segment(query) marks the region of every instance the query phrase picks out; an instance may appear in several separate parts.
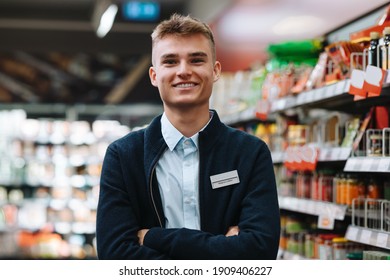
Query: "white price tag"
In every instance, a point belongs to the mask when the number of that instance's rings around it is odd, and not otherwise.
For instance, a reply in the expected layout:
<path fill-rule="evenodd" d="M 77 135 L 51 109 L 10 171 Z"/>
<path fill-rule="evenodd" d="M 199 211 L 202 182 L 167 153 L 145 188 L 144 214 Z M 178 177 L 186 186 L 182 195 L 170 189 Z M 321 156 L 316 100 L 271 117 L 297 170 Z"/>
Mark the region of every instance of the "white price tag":
<path fill-rule="evenodd" d="M 387 72 L 385 76 L 386 76 L 384 82 L 384 84 L 388 85 L 389 83 L 390 85 L 390 70 L 387 70 Z"/>
<path fill-rule="evenodd" d="M 332 97 L 335 93 L 335 89 L 334 85 L 330 85 L 326 87 L 325 88 L 325 97 L 327 98 Z"/>
<path fill-rule="evenodd" d="M 388 248 L 387 245 L 389 235 L 385 233 L 380 233 L 382 232 L 378 233 L 376 242 L 376 246 L 386 248 Z"/>
<path fill-rule="evenodd" d="M 286 107 L 286 99 L 284 98 L 282 100 L 281 98 L 278 102 L 277 107 L 278 110 L 284 110 Z"/>
<path fill-rule="evenodd" d="M 296 106 L 296 98 L 294 97 L 289 97 L 286 101 L 287 103 L 285 107 L 286 108 L 291 108 L 295 106 Z"/>
<path fill-rule="evenodd" d="M 318 228 L 323 229 L 327 229 L 331 230 L 335 228 L 334 227 L 335 222 L 334 218 L 329 215 L 320 215 L 318 218 Z"/>
<path fill-rule="evenodd" d="M 341 148 L 340 149 L 339 160 L 347 160 L 349 157 L 351 153 L 351 148 L 343 147 Z"/>
<path fill-rule="evenodd" d="M 380 159 L 376 158 L 373 158 L 372 161 L 370 168 L 370 171 L 377 172 L 379 168 L 379 163 Z"/>
<path fill-rule="evenodd" d="M 366 69 L 365 81 L 364 86 L 363 88 L 369 92 L 372 93 L 380 94 L 380 93 L 382 89 L 384 77 L 384 73 L 382 69 L 378 67 L 372 65 L 368 65 Z"/>
<path fill-rule="evenodd" d="M 374 161 L 372 158 L 367 158 L 366 160 L 362 161 L 361 168 L 359 171 L 367 171 L 371 170 L 371 166 L 373 165 Z"/>
<path fill-rule="evenodd" d="M 342 220 L 344 220 L 345 216 L 348 206 L 344 205 L 338 205 L 334 204 L 333 206 L 333 210 L 335 219 Z"/>
<path fill-rule="evenodd" d="M 324 161 L 326 160 L 326 156 L 328 149 L 326 148 L 321 148 L 320 151 L 318 160 L 320 161 Z"/>
<path fill-rule="evenodd" d="M 330 156 L 332 161 L 336 161 L 338 160 L 340 156 L 339 157 L 340 153 L 340 148 L 334 148 L 332 149 L 331 150 L 331 156 Z"/>
<path fill-rule="evenodd" d="M 314 89 L 313 96 L 313 100 L 322 100 L 326 98 L 326 92 L 324 88 L 319 88 L 315 90 Z"/>
<path fill-rule="evenodd" d="M 363 229 L 361 233 L 360 242 L 366 244 L 371 244 L 370 241 L 371 243 L 371 238 L 372 232 L 369 230 Z"/>
<path fill-rule="evenodd" d="M 357 160 L 356 158 L 355 163 L 353 167 L 353 171 L 362 171 L 364 166 L 362 163 L 365 162 L 360 158 L 358 159 Z"/>
<path fill-rule="evenodd" d="M 296 104 L 299 105 L 303 104 L 305 99 L 306 92 L 302 92 L 304 93 L 300 93 L 297 97 L 296 100 Z"/>
<path fill-rule="evenodd" d="M 345 82 L 344 90 L 346 93 L 349 88 L 351 83 L 350 79 L 346 79 Z"/>
<path fill-rule="evenodd" d="M 381 158 L 379 161 L 378 167 L 378 171 L 385 172 L 390 171 L 389 167 L 390 163 L 390 158 Z"/>
<path fill-rule="evenodd" d="M 365 75 L 366 75 L 365 71 L 356 69 L 353 69 L 352 74 L 351 72 L 350 86 L 357 88 L 362 90 L 363 88 L 364 83 L 365 79 Z"/>
<path fill-rule="evenodd" d="M 286 197 L 280 196 L 278 196 L 279 207 L 282 209 L 286 208 L 286 202 L 285 204 Z"/>
<path fill-rule="evenodd" d="M 315 201 L 307 201 L 307 213 L 310 214 L 316 215 L 317 213 L 317 205 Z"/>
<path fill-rule="evenodd" d="M 344 171 L 354 171 L 354 169 L 353 169 L 355 165 L 356 161 L 356 159 L 354 158 L 349 158 L 346 163 L 345 168 L 344 166 Z"/>
<path fill-rule="evenodd" d="M 246 120 L 250 120 L 254 118 L 255 114 L 254 110 L 251 108 L 249 109 L 248 109 L 242 112 L 241 115 L 241 119 Z"/>
<path fill-rule="evenodd" d="M 309 209 L 309 205 L 306 200 L 302 199 L 299 199 L 298 207 L 296 208 L 298 208 L 300 212 L 307 213 L 308 213 Z"/>
<path fill-rule="evenodd" d="M 339 95 L 345 93 L 346 91 L 346 87 L 345 87 L 347 82 L 344 80 L 345 81 L 341 81 L 336 84 L 336 86 L 335 95 Z"/>
<path fill-rule="evenodd" d="M 308 93 L 307 91 L 306 103 L 310 103 L 314 101 L 315 95 L 315 91 L 309 91 Z"/>
<path fill-rule="evenodd" d="M 298 210 L 300 209 L 299 204 L 299 200 L 296 198 L 290 198 L 291 201 L 288 203 L 289 207 L 289 209 L 294 210 Z"/>
<path fill-rule="evenodd" d="M 346 238 L 349 240 L 354 241 L 358 241 L 357 238 L 359 232 L 359 228 L 353 227 L 354 226 L 349 226 L 346 234 Z"/>
<path fill-rule="evenodd" d="M 325 155 L 325 161 L 331 161 L 332 159 L 332 149 L 327 149 Z"/>

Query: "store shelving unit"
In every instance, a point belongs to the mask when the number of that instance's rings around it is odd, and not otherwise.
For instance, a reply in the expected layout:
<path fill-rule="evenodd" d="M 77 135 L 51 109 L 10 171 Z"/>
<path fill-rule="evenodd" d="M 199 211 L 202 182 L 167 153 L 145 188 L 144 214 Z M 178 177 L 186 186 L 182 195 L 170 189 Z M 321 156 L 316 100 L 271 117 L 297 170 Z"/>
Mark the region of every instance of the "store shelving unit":
<path fill-rule="evenodd" d="M 347 211 L 347 206 L 329 202 L 321 201 L 317 201 L 308 199 L 304 199 L 295 197 L 287 197 L 279 196 L 279 205 L 281 209 L 297 212 L 303 213 L 316 216 L 329 215 L 333 218 L 337 220 L 344 221 Z"/>
<path fill-rule="evenodd" d="M 375 173 L 389 173 L 390 171 L 390 157 L 381 157 L 377 158 L 369 157 L 351 157 L 349 158 L 348 158 L 344 168 L 345 173 L 346 172 L 354 172 Z"/>
<path fill-rule="evenodd" d="M 349 80 L 342 81 L 320 88 L 302 93 L 296 96 L 285 97 L 272 102 L 270 113 L 275 114 L 283 113 L 288 110 L 302 110 L 309 111 L 318 108 L 322 108 L 332 111 L 341 111 L 347 113 L 366 112 L 371 106 L 389 104 L 390 75 L 387 76 L 381 97 L 371 98 L 362 102 L 353 100 L 353 96 L 348 93 L 349 85 Z M 353 219 L 352 215 L 351 206 L 338 204 L 332 202 L 318 201 L 305 198 L 280 196 L 279 199 L 280 209 L 295 213 L 294 212 L 317 217 L 320 225 L 320 220 L 324 215 L 329 219 L 337 220 L 346 225 L 346 231 L 344 237 L 349 240 L 357 243 L 371 246 L 381 249 L 390 250 L 390 232 L 387 227 L 386 229 L 376 229 L 365 226 L 353 224 Z M 355 156 L 351 148 L 347 147 L 319 147 L 318 164 L 328 165 L 337 162 L 342 166 L 341 171 L 346 173 L 367 174 L 374 176 L 384 175 L 390 172 L 390 157 Z M 230 125 L 234 126 L 236 124 L 255 119 L 254 109 L 247 109 L 245 112 L 226 119 Z M 276 166 L 284 163 L 286 156 L 284 151 L 271 152 L 273 161 Z M 292 253 L 282 249 L 279 253 L 281 259 L 305 259 L 304 256 Z M 382 218 L 385 223 L 390 223 L 389 217 Z M 332 232 L 333 227 L 329 227 L 329 232 Z M 362 217 L 365 215 L 360 213 Z"/>
<path fill-rule="evenodd" d="M 111 142 L 129 132 L 129 127 L 122 125 L 118 121 L 110 120 L 96 120 L 92 122 L 66 119 L 66 110 L 56 112 L 64 115 L 55 117 L 44 115 L 39 119 L 29 118 L 27 112 L 21 109 L 1 111 L 0 120 L 3 131 L 0 153 L 2 157 L 0 173 L 0 242 L 1 246 L 0 259 L 61 258 L 95 258 L 94 244 L 96 212 L 97 205 L 100 170 L 106 147 Z M 35 107 L 31 105 L 30 110 L 35 111 Z"/>

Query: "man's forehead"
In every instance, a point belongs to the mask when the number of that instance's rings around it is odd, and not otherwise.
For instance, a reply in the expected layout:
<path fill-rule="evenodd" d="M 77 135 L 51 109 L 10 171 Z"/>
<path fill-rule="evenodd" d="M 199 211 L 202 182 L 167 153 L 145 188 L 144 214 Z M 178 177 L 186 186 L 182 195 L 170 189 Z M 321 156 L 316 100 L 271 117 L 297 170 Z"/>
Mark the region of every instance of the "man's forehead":
<path fill-rule="evenodd" d="M 209 42 L 205 36 L 201 34 L 194 34 L 182 36 L 171 34 L 169 34 L 161 38 L 160 38 L 154 42 L 152 50 L 152 59 L 161 59 L 165 57 L 169 57 L 182 56 L 191 57 L 195 56 L 212 57 L 212 50 L 211 46 Z M 191 42 L 187 44 L 184 42 L 188 42 L 191 41 Z"/>

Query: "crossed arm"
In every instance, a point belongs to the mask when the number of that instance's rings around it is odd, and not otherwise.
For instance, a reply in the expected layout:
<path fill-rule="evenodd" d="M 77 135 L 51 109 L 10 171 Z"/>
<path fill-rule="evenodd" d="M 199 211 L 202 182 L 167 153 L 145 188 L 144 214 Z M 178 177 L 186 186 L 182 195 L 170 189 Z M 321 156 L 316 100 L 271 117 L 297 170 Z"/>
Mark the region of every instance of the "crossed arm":
<path fill-rule="evenodd" d="M 228 232 L 224 235 L 227 237 L 235 236 L 239 234 L 239 227 L 237 226 L 231 226 L 230 228 L 229 226 Z M 143 245 L 145 235 L 146 235 L 149 230 L 150 229 L 140 229 L 137 234 L 139 242 L 139 245 Z"/>

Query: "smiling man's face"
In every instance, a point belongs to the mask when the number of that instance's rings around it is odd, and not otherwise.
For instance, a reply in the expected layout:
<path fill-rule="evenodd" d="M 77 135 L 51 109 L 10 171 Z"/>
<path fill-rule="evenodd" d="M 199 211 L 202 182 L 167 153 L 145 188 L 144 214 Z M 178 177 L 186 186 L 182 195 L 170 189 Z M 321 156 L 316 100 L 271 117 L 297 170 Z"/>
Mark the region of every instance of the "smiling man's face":
<path fill-rule="evenodd" d="M 149 71 L 151 83 L 159 89 L 160 95 L 165 107 L 178 108 L 194 107 L 199 106 L 208 106 L 210 97 L 212 92 L 213 83 L 218 80 L 221 69 L 220 63 L 214 60 L 210 43 L 204 35 L 199 34 L 184 36 L 168 35 L 157 41 L 153 48 L 153 65 Z"/>

